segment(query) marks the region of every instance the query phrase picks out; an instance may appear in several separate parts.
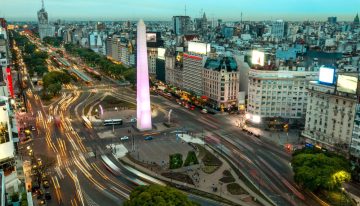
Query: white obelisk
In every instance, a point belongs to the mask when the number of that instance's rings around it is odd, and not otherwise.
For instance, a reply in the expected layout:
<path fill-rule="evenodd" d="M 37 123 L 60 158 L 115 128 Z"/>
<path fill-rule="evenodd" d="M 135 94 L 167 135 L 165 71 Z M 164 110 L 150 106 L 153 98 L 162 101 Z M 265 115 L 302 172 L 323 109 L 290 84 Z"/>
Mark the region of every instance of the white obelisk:
<path fill-rule="evenodd" d="M 146 41 L 146 27 L 143 20 L 139 20 L 137 27 L 137 84 L 137 127 L 140 131 L 144 131 L 151 130 L 152 128 L 151 112 L 150 99 L 149 78 L 148 69 L 147 48 Z"/>

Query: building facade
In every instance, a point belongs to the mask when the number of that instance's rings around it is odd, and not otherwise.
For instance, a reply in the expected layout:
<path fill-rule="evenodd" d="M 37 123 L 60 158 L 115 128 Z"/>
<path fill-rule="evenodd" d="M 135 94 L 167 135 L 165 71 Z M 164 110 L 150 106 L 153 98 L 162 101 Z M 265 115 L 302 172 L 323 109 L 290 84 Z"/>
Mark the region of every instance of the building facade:
<path fill-rule="evenodd" d="M 348 154 L 350 143 L 351 145 L 352 136 L 357 134 L 358 130 L 353 135 L 353 130 L 355 117 L 355 113 L 357 100 L 356 95 L 341 95 L 336 92 L 336 87 L 333 85 L 325 85 L 313 80 L 309 85 L 308 88 L 309 93 L 306 116 L 305 128 L 302 134 L 306 139 L 306 142 L 335 151 L 342 152 Z"/>
<path fill-rule="evenodd" d="M 183 87 L 186 91 L 193 92 L 197 95 L 201 95 L 203 92 L 202 90 L 203 86 L 202 71 L 206 60 L 206 56 L 189 52 L 183 54 Z"/>
<path fill-rule="evenodd" d="M 279 38 L 283 38 L 285 34 L 285 22 L 282 20 L 276 20 L 278 21 L 274 21 L 271 28 L 271 33 L 273 37 Z"/>
<path fill-rule="evenodd" d="M 238 99 L 239 91 L 239 75 L 238 66 L 235 60 L 231 57 L 221 57 L 216 59 L 208 58 L 205 63 L 203 71 L 203 95 L 207 96 L 209 99 L 208 103 L 215 108 L 226 108 L 235 107 Z"/>
<path fill-rule="evenodd" d="M 350 154 L 358 159 L 360 159 L 360 104 L 358 103 L 357 102 L 356 107 L 354 121 L 354 125 L 352 134 L 352 138 L 350 146 Z"/>
<path fill-rule="evenodd" d="M 39 10 L 37 14 L 38 18 L 38 23 L 39 35 L 41 40 L 45 37 L 50 36 L 48 37 L 53 37 L 55 34 L 55 27 L 49 25 L 48 18 L 48 14 L 45 10 L 44 3 L 42 0 L 42 8 Z"/>
<path fill-rule="evenodd" d="M 171 49 L 167 49 L 165 55 L 165 79 L 166 83 L 172 85 L 176 87 L 183 88 L 183 53 L 181 52 L 176 52 Z"/>
<path fill-rule="evenodd" d="M 308 71 L 290 71 L 286 70 L 282 71 L 275 71 L 250 69 L 249 72 L 248 98 L 247 109 L 248 115 L 257 116 L 257 118 L 264 119 L 276 117 L 287 119 L 292 123 L 295 120 L 305 118 L 305 114 L 308 94 L 306 87 L 309 81 L 317 79 L 318 72 Z"/>
<path fill-rule="evenodd" d="M 188 34 L 191 30 L 191 20 L 189 16 L 174 16 L 173 19 L 173 28 L 175 35 L 183 35 Z"/>

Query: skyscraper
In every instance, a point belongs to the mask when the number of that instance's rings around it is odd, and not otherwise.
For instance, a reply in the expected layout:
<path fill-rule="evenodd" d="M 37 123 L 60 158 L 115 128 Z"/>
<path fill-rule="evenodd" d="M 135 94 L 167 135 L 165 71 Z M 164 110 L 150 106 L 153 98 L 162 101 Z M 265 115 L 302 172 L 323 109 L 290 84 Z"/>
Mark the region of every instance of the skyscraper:
<path fill-rule="evenodd" d="M 271 28 L 271 33 L 274 37 L 279 38 L 283 38 L 285 33 L 285 24 L 283 20 L 278 20 L 274 22 L 273 21 L 272 30 Z"/>
<path fill-rule="evenodd" d="M 147 51 L 146 38 L 146 27 L 143 20 L 139 20 L 137 27 L 137 128 L 141 131 L 151 130 L 152 128 L 150 98 L 149 82 L 148 65 Z"/>
<path fill-rule="evenodd" d="M 336 24 L 337 20 L 337 17 L 333 17 L 335 16 L 332 17 L 328 17 L 328 23 L 332 24 Z"/>
<path fill-rule="evenodd" d="M 177 35 L 184 35 L 189 33 L 190 30 L 191 32 L 191 21 L 189 16 L 174 16 L 173 19 L 173 25 L 174 33 Z"/>
<path fill-rule="evenodd" d="M 48 14 L 45 10 L 44 4 L 44 0 L 42 0 L 42 8 L 37 12 L 38 18 L 38 25 L 40 38 L 42 39 L 47 36 L 54 36 L 55 32 L 55 27 L 49 25 L 48 18 Z"/>

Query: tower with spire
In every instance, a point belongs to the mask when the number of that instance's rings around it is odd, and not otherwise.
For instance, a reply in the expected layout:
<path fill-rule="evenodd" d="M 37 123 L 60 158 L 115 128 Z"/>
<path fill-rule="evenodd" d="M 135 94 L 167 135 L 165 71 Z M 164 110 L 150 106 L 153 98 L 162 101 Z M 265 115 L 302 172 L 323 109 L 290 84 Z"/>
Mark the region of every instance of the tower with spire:
<path fill-rule="evenodd" d="M 360 25 L 360 20 L 359 19 L 358 12 L 354 19 L 354 23 L 353 21 L 354 25 Z"/>
<path fill-rule="evenodd" d="M 45 11 L 44 0 L 41 0 L 42 7 L 41 8 L 37 13 L 38 18 L 38 22 L 39 34 L 40 38 L 42 39 L 47 36 L 54 36 L 55 32 L 55 27 L 49 25 L 48 17 L 48 13 Z"/>

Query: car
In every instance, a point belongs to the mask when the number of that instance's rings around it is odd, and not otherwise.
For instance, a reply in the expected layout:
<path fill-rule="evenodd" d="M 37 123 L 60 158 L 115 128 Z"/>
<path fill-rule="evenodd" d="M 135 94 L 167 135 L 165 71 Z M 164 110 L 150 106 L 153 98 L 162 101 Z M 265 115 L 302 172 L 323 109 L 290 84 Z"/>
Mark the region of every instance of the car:
<path fill-rule="evenodd" d="M 36 128 L 34 126 L 30 126 L 30 127 L 32 131 L 36 131 Z"/>
<path fill-rule="evenodd" d="M 146 140 L 153 140 L 153 137 L 151 136 L 147 136 L 143 139 Z"/>
<path fill-rule="evenodd" d="M 201 112 L 201 113 L 206 114 L 208 111 L 206 109 L 202 109 Z"/>
<path fill-rule="evenodd" d="M 128 136 L 124 136 L 119 139 L 121 140 L 123 141 L 124 140 L 129 140 L 129 137 Z"/>

